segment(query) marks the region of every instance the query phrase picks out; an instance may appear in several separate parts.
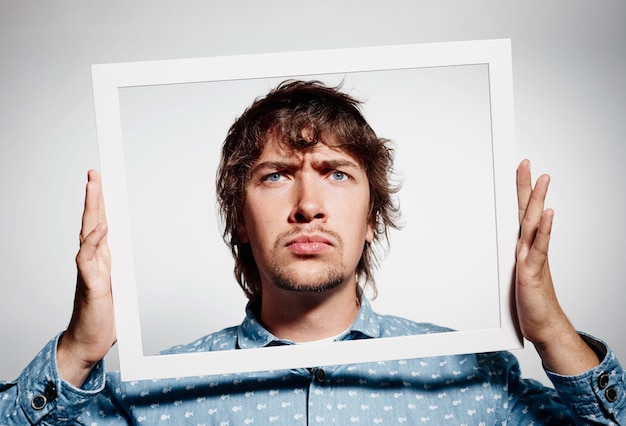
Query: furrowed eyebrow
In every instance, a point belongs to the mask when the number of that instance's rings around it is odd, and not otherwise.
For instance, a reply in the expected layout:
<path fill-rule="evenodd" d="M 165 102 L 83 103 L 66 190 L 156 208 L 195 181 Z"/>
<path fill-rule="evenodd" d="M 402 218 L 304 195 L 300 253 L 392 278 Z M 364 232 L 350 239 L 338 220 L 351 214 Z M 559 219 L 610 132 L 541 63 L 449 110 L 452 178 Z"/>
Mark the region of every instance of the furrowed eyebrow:
<path fill-rule="evenodd" d="M 258 164 L 253 167 L 250 172 L 250 175 L 254 175 L 258 173 L 262 170 L 292 170 L 299 167 L 299 163 L 292 162 L 272 161 L 265 161 Z"/>
<path fill-rule="evenodd" d="M 319 168 L 326 169 L 330 170 L 331 169 L 352 168 L 359 169 L 360 167 L 356 162 L 348 160 L 342 159 L 335 160 L 324 160 L 314 163 L 314 166 Z"/>

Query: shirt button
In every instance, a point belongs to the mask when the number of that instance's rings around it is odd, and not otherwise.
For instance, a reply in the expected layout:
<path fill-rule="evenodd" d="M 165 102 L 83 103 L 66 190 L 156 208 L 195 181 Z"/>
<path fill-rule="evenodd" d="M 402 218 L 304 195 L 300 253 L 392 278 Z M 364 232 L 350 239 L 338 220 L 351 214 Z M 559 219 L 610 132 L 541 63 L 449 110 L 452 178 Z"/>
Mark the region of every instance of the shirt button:
<path fill-rule="evenodd" d="M 47 398 L 43 395 L 38 394 L 33 397 L 31 401 L 31 407 L 36 410 L 40 410 L 44 408 L 47 402 Z"/>
<path fill-rule="evenodd" d="M 319 383 L 325 382 L 324 381 L 326 377 L 326 374 L 324 370 L 320 368 L 317 368 L 314 373 L 315 381 Z"/>
<path fill-rule="evenodd" d="M 605 396 L 608 402 L 615 402 L 618 398 L 618 391 L 613 387 L 609 387 L 605 392 Z"/>
<path fill-rule="evenodd" d="M 610 380 L 609 375 L 606 373 L 604 373 L 600 375 L 598 379 L 598 385 L 601 390 L 605 389 L 609 384 Z"/>

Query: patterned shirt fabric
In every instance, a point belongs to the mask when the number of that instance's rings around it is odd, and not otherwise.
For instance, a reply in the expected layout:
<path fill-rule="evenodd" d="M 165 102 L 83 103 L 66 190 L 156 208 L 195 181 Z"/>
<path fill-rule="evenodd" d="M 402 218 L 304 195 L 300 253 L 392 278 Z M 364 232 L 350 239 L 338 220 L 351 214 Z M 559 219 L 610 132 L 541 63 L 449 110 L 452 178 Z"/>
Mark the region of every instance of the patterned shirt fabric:
<path fill-rule="evenodd" d="M 0 424 L 9 425 L 39 424 L 44 425 L 215 425 L 224 426 L 247 425 L 422 425 L 473 425 L 626 424 L 624 372 L 613 354 L 601 341 L 583 336 L 603 358 L 598 367 L 578 376 L 561 376 L 547 372 L 557 390 L 544 386 L 536 381 L 521 378 L 517 361 L 511 353 L 501 352 L 272 371 L 176 379 L 122 382 L 116 372 L 104 373 L 103 362 L 97 365 L 80 390 L 59 379 L 56 363 L 57 336 L 39 354 L 15 381 L 0 383 Z M 184 346 L 177 346 L 165 352 L 172 353 L 240 349 L 294 343 L 277 339 L 260 325 L 249 307 L 243 324 L 210 335 Z M 440 327 L 374 313 L 364 300 L 353 326 L 336 340 L 376 338 L 442 332 L 447 330 Z"/>

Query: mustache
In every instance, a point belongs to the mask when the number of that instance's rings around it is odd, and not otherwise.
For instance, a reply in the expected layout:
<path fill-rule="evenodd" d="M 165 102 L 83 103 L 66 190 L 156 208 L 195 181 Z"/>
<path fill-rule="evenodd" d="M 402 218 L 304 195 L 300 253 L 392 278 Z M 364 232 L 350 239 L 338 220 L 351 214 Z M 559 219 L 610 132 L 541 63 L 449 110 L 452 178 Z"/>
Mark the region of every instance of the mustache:
<path fill-rule="evenodd" d="M 343 243 L 341 236 L 337 233 L 320 225 L 311 225 L 307 226 L 296 226 L 296 227 L 278 235 L 274 247 L 276 249 L 283 247 L 293 238 L 299 235 L 306 234 L 312 234 L 321 235 L 330 240 L 332 244 L 338 247 L 342 247 Z"/>

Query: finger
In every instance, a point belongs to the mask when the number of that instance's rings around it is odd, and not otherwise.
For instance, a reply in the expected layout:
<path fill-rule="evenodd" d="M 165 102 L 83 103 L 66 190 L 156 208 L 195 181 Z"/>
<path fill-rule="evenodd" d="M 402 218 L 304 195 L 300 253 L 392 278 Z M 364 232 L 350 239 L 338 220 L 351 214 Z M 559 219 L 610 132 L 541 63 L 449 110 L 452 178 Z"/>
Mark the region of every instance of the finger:
<path fill-rule="evenodd" d="M 526 259 L 526 263 L 531 269 L 538 273 L 543 267 L 547 259 L 551 233 L 552 229 L 554 214 L 553 209 L 546 209 L 543 213 L 532 244 L 528 252 Z"/>
<path fill-rule="evenodd" d="M 102 186 L 102 180 L 101 176 L 98 172 L 94 170 L 90 170 L 88 173 L 88 178 L 97 185 L 98 189 L 98 206 L 99 222 L 106 222 L 106 212 L 105 208 L 104 201 Z"/>
<path fill-rule="evenodd" d="M 541 175 L 538 179 L 534 188 L 531 193 L 530 198 L 525 210 L 521 225 L 521 238 L 523 243 L 530 245 L 532 245 L 537 231 L 539 227 L 544 210 L 545 200 L 550 180 L 549 175 Z"/>
<path fill-rule="evenodd" d="M 106 217 L 102 192 L 101 187 L 101 176 L 94 170 L 90 170 L 88 173 L 88 181 L 86 187 L 85 204 L 82 218 L 81 237 L 81 242 L 94 230 L 99 223 L 106 223 Z"/>
<path fill-rule="evenodd" d="M 97 224 L 93 230 L 86 236 L 82 240 L 80 248 L 76 257 L 76 260 L 79 265 L 92 260 L 97 256 L 98 249 L 106 236 L 108 228 L 106 222 L 102 222 Z"/>
<path fill-rule="evenodd" d="M 521 225 L 525 215 L 532 192 L 531 173 L 530 169 L 531 165 L 529 160 L 525 159 L 519 165 L 517 171 L 517 186 L 518 208 L 518 216 L 519 224 Z"/>

